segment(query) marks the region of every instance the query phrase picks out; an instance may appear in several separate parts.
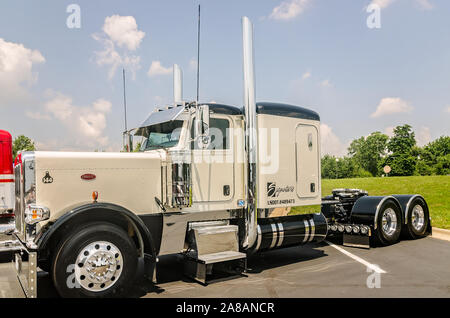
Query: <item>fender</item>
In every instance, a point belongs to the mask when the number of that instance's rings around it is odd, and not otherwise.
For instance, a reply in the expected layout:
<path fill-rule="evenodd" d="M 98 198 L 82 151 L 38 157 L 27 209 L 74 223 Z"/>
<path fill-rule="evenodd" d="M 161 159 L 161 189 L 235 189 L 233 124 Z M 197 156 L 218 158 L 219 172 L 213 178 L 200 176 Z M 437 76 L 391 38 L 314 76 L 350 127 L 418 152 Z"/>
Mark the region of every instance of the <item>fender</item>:
<path fill-rule="evenodd" d="M 399 202 L 402 207 L 403 211 L 404 220 L 403 224 L 407 224 L 408 223 L 408 219 L 407 216 L 410 206 L 411 202 L 416 198 L 421 198 L 425 203 L 427 209 L 428 211 L 428 206 L 425 200 L 421 195 L 416 194 L 414 195 L 393 195 Z"/>
<path fill-rule="evenodd" d="M 38 237 L 36 243 L 40 251 L 45 250 L 50 241 L 50 238 L 64 225 L 78 217 L 88 216 L 88 213 L 92 215 L 93 209 L 99 212 L 114 213 L 114 216 L 120 216 L 132 222 L 136 229 L 137 229 L 143 244 L 143 251 L 147 254 L 151 255 L 153 260 L 156 260 L 157 254 L 156 250 L 157 248 L 154 243 L 154 240 L 148 228 L 138 216 L 127 209 L 121 206 L 109 203 L 92 203 L 79 206 L 72 209 L 56 220 L 56 222 L 51 225 L 48 230 L 43 233 L 42 236 Z"/>
<path fill-rule="evenodd" d="M 398 200 L 393 196 L 363 196 L 356 201 L 352 209 L 350 218 L 352 222 L 359 223 L 373 226 L 375 230 L 377 227 L 377 219 L 381 206 L 385 201 L 389 200 L 393 202 L 397 205 L 400 210 L 402 218 L 401 222 L 403 223 L 403 215 L 404 215 L 402 207 Z"/>

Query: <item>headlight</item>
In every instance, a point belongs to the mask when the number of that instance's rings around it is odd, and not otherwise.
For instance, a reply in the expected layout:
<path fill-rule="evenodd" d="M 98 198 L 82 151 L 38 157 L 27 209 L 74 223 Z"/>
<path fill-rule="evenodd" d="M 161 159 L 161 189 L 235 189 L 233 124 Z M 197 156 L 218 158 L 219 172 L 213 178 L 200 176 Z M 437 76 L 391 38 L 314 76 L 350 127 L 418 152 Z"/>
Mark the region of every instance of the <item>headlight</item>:
<path fill-rule="evenodd" d="M 50 218 L 50 211 L 48 208 L 40 206 L 34 205 L 28 205 L 25 210 L 25 222 L 28 224 L 35 224 L 42 221 L 46 220 Z"/>
<path fill-rule="evenodd" d="M 341 224 L 340 223 L 337 227 L 338 231 L 340 232 L 344 232 L 345 229 L 343 225 Z"/>
<path fill-rule="evenodd" d="M 360 232 L 360 227 L 357 225 L 353 225 L 352 228 L 353 228 L 353 232 L 356 234 Z"/>

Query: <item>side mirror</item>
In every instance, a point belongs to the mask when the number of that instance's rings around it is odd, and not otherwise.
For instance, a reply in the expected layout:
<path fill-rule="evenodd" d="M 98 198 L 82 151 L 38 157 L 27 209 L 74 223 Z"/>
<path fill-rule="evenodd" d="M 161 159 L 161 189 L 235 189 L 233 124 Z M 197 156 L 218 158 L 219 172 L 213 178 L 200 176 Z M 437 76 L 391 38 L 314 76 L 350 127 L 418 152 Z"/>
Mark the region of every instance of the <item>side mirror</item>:
<path fill-rule="evenodd" d="M 195 131 L 196 135 L 195 138 L 197 141 L 200 149 L 207 149 L 210 143 L 209 130 L 209 124 L 210 114 L 208 105 L 202 105 L 198 107 L 196 112 L 195 127 Z"/>
<path fill-rule="evenodd" d="M 123 151 L 126 152 L 132 152 L 133 150 L 133 137 L 130 132 L 127 132 L 127 131 L 123 133 Z"/>

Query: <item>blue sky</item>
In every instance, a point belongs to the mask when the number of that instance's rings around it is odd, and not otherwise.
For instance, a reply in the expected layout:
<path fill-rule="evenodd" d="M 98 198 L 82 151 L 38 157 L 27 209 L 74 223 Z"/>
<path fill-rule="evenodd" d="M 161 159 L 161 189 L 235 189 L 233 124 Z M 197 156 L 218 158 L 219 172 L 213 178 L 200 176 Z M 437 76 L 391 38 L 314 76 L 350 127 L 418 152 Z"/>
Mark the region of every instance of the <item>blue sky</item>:
<path fill-rule="evenodd" d="M 172 74 L 170 68 L 175 62 L 182 67 L 184 75 L 184 97 L 188 100 L 195 96 L 195 74 L 197 4 L 202 4 L 201 71 L 200 100 L 242 105 L 242 59 L 241 18 L 245 14 L 253 21 L 255 30 L 255 56 L 258 100 L 286 102 L 314 109 L 321 114 L 323 153 L 342 155 L 351 139 L 377 131 L 389 133 L 395 125 L 409 123 L 414 127 L 420 145 L 443 135 L 449 135 L 450 127 L 450 2 L 442 0 L 345 0 L 337 1 L 315 0 L 232 0 L 100 1 L 75 0 L 67 1 L 5 1 L 0 2 L 0 128 L 10 131 L 13 135 L 24 134 L 34 139 L 40 150 L 120 150 L 123 114 L 121 69 L 124 65 L 128 73 L 127 94 L 129 128 L 138 125 L 155 107 L 172 102 Z M 381 28 L 368 29 L 366 7 L 372 2 L 380 6 Z M 81 28 L 68 28 L 66 7 L 74 2 L 80 6 Z"/>

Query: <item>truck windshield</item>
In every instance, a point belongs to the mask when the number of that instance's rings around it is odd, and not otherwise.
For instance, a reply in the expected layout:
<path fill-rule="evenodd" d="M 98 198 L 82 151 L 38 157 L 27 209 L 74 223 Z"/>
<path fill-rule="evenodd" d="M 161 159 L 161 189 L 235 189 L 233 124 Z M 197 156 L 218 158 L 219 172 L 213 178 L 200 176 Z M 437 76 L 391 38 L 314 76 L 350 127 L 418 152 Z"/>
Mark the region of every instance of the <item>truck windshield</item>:
<path fill-rule="evenodd" d="M 145 151 L 164 148 L 169 148 L 173 147 L 177 145 L 179 141 L 181 130 L 183 123 L 181 119 L 150 126 L 140 129 L 144 138 L 141 145 L 140 151 Z"/>

